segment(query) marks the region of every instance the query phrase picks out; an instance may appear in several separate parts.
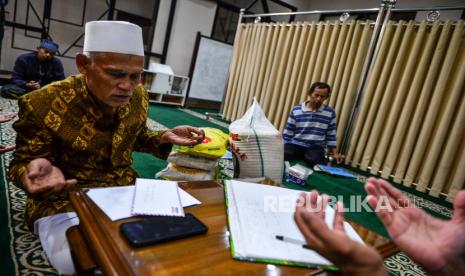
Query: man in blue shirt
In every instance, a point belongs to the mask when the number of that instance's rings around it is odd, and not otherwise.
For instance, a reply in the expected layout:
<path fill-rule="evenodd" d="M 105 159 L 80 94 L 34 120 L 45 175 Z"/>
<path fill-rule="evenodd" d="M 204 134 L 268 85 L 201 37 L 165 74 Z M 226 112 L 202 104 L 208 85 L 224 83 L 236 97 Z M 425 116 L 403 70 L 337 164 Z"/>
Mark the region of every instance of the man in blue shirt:
<path fill-rule="evenodd" d="M 329 97 L 330 91 L 330 85 L 320 82 L 315 82 L 310 87 L 307 101 L 295 106 L 290 113 L 283 135 L 285 142 L 284 148 L 285 154 L 285 160 L 295 160 L 297 159 L 304 160 L 311 166 L 319 163 L 323 163 L 325 159 L 325 148 L 328 149 L 337 163 L 341 163 L 341 157 L 337 150 L 336 139 L 336 114 L 334 109 L 322 103 Z"/>
<path fill-rule="evenodd" d="M 65 79 L 62 62 L 58 58 L 54 57 L 58 49 L 58 44 L 46 39 L 43 39 L 35 52 L 21 55 L 16 60 L 12 75 L 11 84 L 2 88 L 2 94 L 4 97 L 17 98 L 29 92 L 40 88 L 52 82 Z"/>

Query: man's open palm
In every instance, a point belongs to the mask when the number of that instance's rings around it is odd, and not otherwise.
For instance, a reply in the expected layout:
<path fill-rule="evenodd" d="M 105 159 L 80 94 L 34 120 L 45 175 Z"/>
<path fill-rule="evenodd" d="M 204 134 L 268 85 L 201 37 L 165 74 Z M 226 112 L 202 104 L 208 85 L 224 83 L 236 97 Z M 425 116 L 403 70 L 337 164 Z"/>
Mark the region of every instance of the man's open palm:
<path fill-rule="evenodd" d="M 178 126 L 166 132 L 162 137 L 162 142 L 166 142 L 178 145 L 186 146 L 195 145 L 201 143 L 205 136 L 203 130 L 189 126 Z"/>
<path fill-rule="evenodd" d="M 29 193 L 34 194 L 40 193 L 48 191 L 58 192 L 64 189 L 74 185 L 78 182 L 76 179 L 65 180 L 65 178 L 61 170 L 57 167 L 52 165 L 50 161 L 46 159 L 42 158 L 38 158 L 33 160 L 28 164 L 25 172 L 22 177 L 23 184 L 26 189 Z"/>
<path fill-rule="evenodd" d="M 450 264 L 455 260 L 460 260 L 465 253 L 465 237 L 464 233 L 465 225 L 465 191 L 458 193 L 454 202 L 454 214 L 452 219 L 448 221 L 438 219 L 431 216 L 421 209 L 416 207 L 398 190 L 393 187 L 387 182 L 383 180 L 370 178 L 366 185 L 366 189 L 369 195 L 368 200 L 371 206 L 375 209 L 381 197 L 387 197 L 393 210 L 391 211 L 379 211 L 378 215 L 385 226 L 396 245 L 417 263 L 426 267 L 431 271 L 438 271 Z"/>

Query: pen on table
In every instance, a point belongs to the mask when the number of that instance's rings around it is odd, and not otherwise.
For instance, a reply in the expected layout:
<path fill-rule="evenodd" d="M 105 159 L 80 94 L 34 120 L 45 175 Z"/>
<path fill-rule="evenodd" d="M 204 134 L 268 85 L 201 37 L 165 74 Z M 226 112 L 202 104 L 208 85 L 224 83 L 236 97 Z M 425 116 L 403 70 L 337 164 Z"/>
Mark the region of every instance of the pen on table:
<path fill-rule="evenodd" d="M 293 238 L 287 237 L 280 235 L 276 235 L 275 238 L 284 242 L 292 243 L 293 244 L 300 245 L 304 248 L 306 249 L 310 249 L 304 241 L 301 241 Z"/>

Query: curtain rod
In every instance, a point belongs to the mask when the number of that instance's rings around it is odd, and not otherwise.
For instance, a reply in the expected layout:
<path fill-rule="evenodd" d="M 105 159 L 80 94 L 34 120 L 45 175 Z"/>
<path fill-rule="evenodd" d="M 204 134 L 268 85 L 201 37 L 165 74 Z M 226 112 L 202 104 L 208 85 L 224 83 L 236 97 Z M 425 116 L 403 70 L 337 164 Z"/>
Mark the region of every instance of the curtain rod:
<path fill-rule="evenodd" d="M 252 18 L 260 16 L 260 17 L 267 16 L 276 16 L 293 15 L 316 14 L 330 14 L 348 12 L 348 13 L 353 12 L 378 12 L 380 8 L 372 8 L 368 9 L 356 9 L 334 10 L 319 10 L 311 11 L 291 12 L 273 13 L 251 14 L 245 14 L 241 17 L 246 18 Z M 421 11 L 442 10 L 465 10 L 465 6 L 453 6 L 449 7 L 445 6 L 440 6 L 436 7 L 429 7 L 407 8 L 393 8 L 392 11 Z"/>
<path fill-rule="evenodd" d="M 428 7 L 410 8 L 393 8 L 392 11 L 423 11 L 440 10 L 465 10 L 465 6 L 449 6 L 451 7 L 443 6 L 440 6 L 436 7 Z"/>
<path fill-rule="evenodd" d="M 371 8 L 369 9 L 362 9 L 342 10 L 319 10 L 311 11 L 291 12 L 273 13 L 253 14 L 245 14 L 241 17 L 246 18 L 251 18 L 259 16 L 272 16 L 293 15 L 314 14 L 323 14 L 321 13 L 328 14 L 332 13 L 353 12 L 367 12 L 371 11 L 378 12 L 380 8 Z"/>
<path fill-rule="evenodd" d="M 271 26 L 275 25 L 286 26 L 291 27 L 289 26 L 294 26 L 295 24 L 285 22 L 277 22 L 273 23 L 265 23 L 268 24 Z M 418 27 L 421 26 L 421 23 L 414 23 L 413 25 L 414 27 Z M 429 22 L 425 25 L 428 27 L 432 27 L 433 25 L 434 24 Z M 409 24 L 409 22 L 406 22 L 402 23 L 402 26 L 408 26 Z M 455 23 L 451 23 L 451 27 L 455 27 L 457 24 L 457 22 L 453 22 Z M 399 22 L 397 22 L 392 24 L 393 26 L 397 26 L 401 23 Z M 375 24 L 375 22 L 370 22 L 369 24 L 370 26 L 374 26 Z M 327 25 L 334 26 L 337 24 L 333 23 L 328 23 L 330 24 L 324 24 Z M 365 22 L 361 22 L 358 24 L 363 25 L 361 26 L 368 24 Z M 443 23 L 439 23 L 440 26 L 442 26 L 445 24 Z M 255 23 L 244 23 L 247 24 L 257 24 Z M 303 25 L 305 23 L 295 23 L 297 24 L 301 24 Z M 462 23 L 465 24 L 465 22 Z M 342 25 L 342 24 L 343 23 L 339 24 Z"/>

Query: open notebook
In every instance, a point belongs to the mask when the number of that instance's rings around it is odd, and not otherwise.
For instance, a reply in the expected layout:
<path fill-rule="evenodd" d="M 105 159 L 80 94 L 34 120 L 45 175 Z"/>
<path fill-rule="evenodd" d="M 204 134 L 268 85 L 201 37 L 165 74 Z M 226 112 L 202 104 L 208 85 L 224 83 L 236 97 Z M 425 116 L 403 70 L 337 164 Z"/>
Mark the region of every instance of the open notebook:
<path fill-rule="evenodd" d="M 319 267 L 327 269 L 338 269 L 327 260 L 314 251 L 304 248 L 300 245 L 278 240 L 275 236 L 284 236 L 305 243 L 305 239 L 298 229 L 293 217 L 295 203 L 301 191 L 266 185 L 231 180 L 225 182 L 225 189 L 227 204 L 228 221 L 230 232 L 231 251 L 234 259 L 309 267 Z M 349 223 L 344 222 L 345 231 L 352 239 L 364 243 Z M 332 227 L 335 211 L 327 205 L 325 222 Z"/>
<path fill-rule="evenodd" d="M 104 213 L 113 221 L 135 216 L 132 212 L 133 207 L 135 190 L 136 186 L 134 185 L 127 186 L 108 187 L 100 188 L 92 188 L 87 191 L 87 194 Z M 182 207 L 188 207 L 194 205 L 200 204 L 202 203 L 182 189 L 178 188 L 179 196 L 181 200 Z M 150 179 L 142 179 L 138 178 L 137 181 L 141 182 L 158 183 L 168 183 L 173 181 L 169 181 Z"/>

